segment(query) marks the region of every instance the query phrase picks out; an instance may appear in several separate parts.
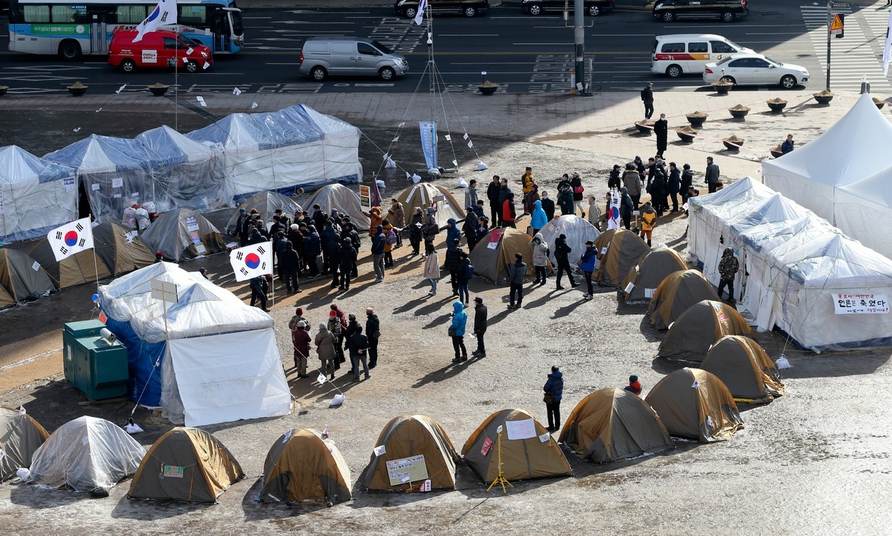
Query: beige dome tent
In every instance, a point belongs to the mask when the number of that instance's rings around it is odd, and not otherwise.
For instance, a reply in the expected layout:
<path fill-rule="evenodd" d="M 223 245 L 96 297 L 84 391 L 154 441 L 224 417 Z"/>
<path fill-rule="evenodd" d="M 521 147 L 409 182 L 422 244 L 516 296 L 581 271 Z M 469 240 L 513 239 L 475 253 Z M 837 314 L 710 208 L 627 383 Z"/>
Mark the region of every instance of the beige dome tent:
<path fill-rule="evenodd" d="M 631 268 L 635 266 L 650 250 L 646 243 L 636 234 L 624 229 L 615 231 L 600 262 L 595 280 L 602 285 L 619 286 L 625 278 Z"/>
<path fill-rule="evenodd" d="M 375 443 L 375 449 L 368 464 L 357 481 L 357 485 L 367 490 L 376 491 L 418 491 L 426 480 L 430 480 L 430 490 L 454 490 L 456 462 L 459 458 L 451 441 L 445 431 L 439 423 L 429 417 L 421 415 L 395 417 L 387 423 Z"/>
<path fill-rule="evenodd" d="M 154 253 L 138 235 L 115 223 L 105 222 L 93 228 L 93 234 L 97 257 L 103 261 L 113 276 L 119 276 L 153 264 L 156 260 Z"/>
<path fill-rule="evenodd" d="M 670 435 L 705 442 L 730 439 L 733 434 L 743 426 L 738 410 L 729 390 L 719 378 L 704 370 L 692 368 L 682 368 L 664 377 L 654 386 L 645 399 L 660 416 Z"/>
<path fill-rule="evenodd" d="M 48 439 L 48 434 L 41 424 L 30 416 L 20 411 L 0 408 L 0 483 L 16 476 L 16 471 L 20 468 L 29 468 L 32 463 L 32 458 L 37 449 Z"/>
<path fill-rule="evenodd" d="M 368 230 L 370 225 L 369 216 L 364 213 L 358 194 L 349 188 L 339 183 L 333 183 L 316 190 L 311 196 L 301 196 L 298 200 L 298 204 L 312 216 L 314 212 L 313 206 L 318 204 L 325 214 L 331 214 L 333 209 L 350 217 L 351 221 L 358 230 Z M 323 230 L 317 229 L 318 233 Z"/>
<path fill-rule="evenodd" d="M 395 197 L 403 204 L 405 213 L 407 217 L 415 212 L 415 208 L 420 207 L 425 214 L 432 203 L 436 200 L 436 221 L 441 228 L 445 226 L 449 218 L 459 221 L 465 218 L 465 211 L 460 202 L 445 187 L 425 182 L 420 182 L 403 190 Z"/>
<path fill-rule="evenodd" d="M 573 266 L 580 260 L 586 248 L 586 241 L 596 241 L 601 233 L 590 222 L 574 215 L 556 217 L 546 224 L 540 231 L 549 247 L 549 254 L 553 259 L 556 240 L 563 233 L 566 237 L 566 243 L 571 249 L 568 259 Z"/>
<path fill-rule="evenodd" d="M 293 220 L 295 212 L 303 209 L 295 200 L 278 192 L 272 191 L 261 191 L 243 200 L 239 205 L 239 209 L 243 208 L 249 213 L 252 209 L 257 210 L 259 215 L 267 225 L 271 225 L 273 217 L 277 209 L 282 210 L 284 214 Z M 239 211 L 235 209 L 225 225 L 224 229 L 227 234 L 233 236 L 237 236 L 238 232 L 235 228 L 239 215 Z"/>
<path fill-rule="evenodd" d="M 511 227 L 507 228 L 495 228 L 489 231 L 486 236 L 479 241 L 469 255 L 475 273 L 497 284 L 507 276 L 507 265 L 515 262 L 515 254 L 523 254 L 524 261 L 527 265 L 527 275 L 533 274 L 532 255 L 532 241 L 529 235 Z"/>
<path fill-rule="evenodd" d="M 179 208 L 161 214 L 148 228 L 141 236 L 143 242 L 155 252 L 160 252 L 164 258 L 177 262 L 198 256 L 215 253 L 226 250 L 225 242 L 221 233 L 212 223 L 194 209 Z"/>
<path fill-rule="evenodd" d="M 167 432 L 155 441 L 141 463 L 131 484 L 127 497 L 136 498 L 213 503 L 230 485 L 245 477 L 242 468 L 225 446 L 207 432 L 198 428 L 176 427 Z"/>
<path fill-rule="evenodd" d="M 54 284 L 42 266 L 26 253 L 19 250 L 8 248 L 0 248 L 0 308 L 6 307 L 21 302 L 47 295 L 55 289 Z"/>
<path fill-rule="evenodd" d="M 56 261 L 51 245 L 46 238 L 21 244 L 20 248 L 38 262 L 57 287 L 61 289 L 88 283 L 96 284 L 97 279 L 105 279 L 112 276 L 108 267 L 98 255 L 94 256 L 94 250 L 87 250 L 73 255 L 60 261 Z M 94 237 L 94 248 L 98 246 Z"/>
<path fill-rule="evenodd" d="M 330 439 L 324 439 L 317 431 L 310 429 L 292 430 L 279 437 L 270 449 L 265 460 L 260 495 L 261 502 L 289 502 L 294 503 L 307 500 L 323 501 L 330 506 L 351 499 L 350 489 L 351 479 L 349 467 L 338 449 Z"/>
<path fill-rule="evenodd" d="M 722 338 L 709 349 L 701 366 L 702 369 L 712 373 L 721 379 L 738 402 L 755 403 L 767 403 L 784 394 L 784 387 L 774 363 L 761 346 L 750 337 L 730 335 Z"/>
<path fill-rule="evenodd" d="M 699 363 L 713 344 L 726 335 L 750 335 L 751 329 L 741 315 L 733 308 L 721 302 L 708 300 L 702 300 L 689 308 L 673 323 L 659 347 L 659 357 Z"/>
<path fill-rule="evenodd" d="M 497 478 L 499 471 L 499 448 L 504 476 L 509 481 L 563 476 L 571 474 L 571 468 L 564 454 L 549 432 L 526 411 L 514 409 L 506 409 L 494 413 L 485 419 L 469 437 L 461 451 L 465 460 L 484 482 L 489 483 Z M 497 432 L 501 426 L 502 433 Z"/>
<path fill-rule="evenodd" d="M 703 300 L 721 301 L 714 287 L 696 270 L 690 269 L 672 273 L 663 279 L 654 292 L 648 310 L 651 324 L 657 329 L 665 330 L 691 306 Z"/>
<path fill-rule="evenodd" d="M 620 293 L 623 300 L 627 303 L 639 303 L 650 301 L 661 282 L 667 277 L 675 272 L 684 271 L 688 266 L 679 253 L 672 249 L 665 246 L 659 246 L 647 254 L 641 261 L 630 270 L 622 284 Z"/>
<path fill-rule="evenodd" d="M 606 388 L 592 392 L 577 404 L 565 422 L 559 441 L 568 445 L 577 453 L 598 463 L 606 463 L 622 459 L 660 452 L 675 447 L 665 427 L 653 409 L 640 397 L 628 391 L 614 388 Z"/>

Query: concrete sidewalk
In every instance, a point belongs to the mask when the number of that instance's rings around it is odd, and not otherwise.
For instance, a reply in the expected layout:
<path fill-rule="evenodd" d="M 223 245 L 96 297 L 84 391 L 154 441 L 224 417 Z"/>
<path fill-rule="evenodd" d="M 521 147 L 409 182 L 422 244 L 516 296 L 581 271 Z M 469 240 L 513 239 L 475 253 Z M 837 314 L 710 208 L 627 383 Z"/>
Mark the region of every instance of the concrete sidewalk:
<path fill-rule="evenodd" d="M 858 96 L 854 93 L 837 94 L 829 107 L 816 106 L 810 91 L 779 91 L 732 91 L 730 95 L 720 97 L 709 91 L 681 91 L 659 92 L 656 96 L 656 116 L 666 112 L 670 126 L 668 159 L 681 163 L 688 162 L 697 170 L 704 168 L 706 156 L 713 156 L 726 177 L 760 176 L 760 160 L 768 157 L 770 148 L 782 141 L 787 133 L 792 133 L 799 144 L 809 141 L 825 130 L 849 109 Z M 555 95 L 496 95 L 488 97 L 470 94 L 448 95 L 445 103 L 451 132 L 510 140 L 526 141 L 587 151 L 620 163 L 639 155 L 645 158 L 655 153 L 655 137 L 641 137 L 633 124 L 643 118 L 643 108 L 636 92 L 612 92 L 586 97 Z M 212 93 L 202 95 L 208 106 L 199 107 L 195 94 L 182 94 L 179 98 L 179 114 L 197 113 L 222 116 L 228 113 L 273 110 L 300 103 L 359 125 L 396 129 L 402 121 L 410 128 L 413 123 L 430 118 L 431 103 L 427 95 L 410 96 L 393 93 L 357 94 L 244 94 L 239 96 Z M 106 111 L 169 113 L 174 115 L 174 100 L 135 93 L 106 96 L 5 97 L 0 102 L 0 111 L 11 112 L 33 110 L 81 110 L 94 114 L 99 107 Z M 689 145 L 681 145 L 673 129 L 687 125 L 685 113 L 704 111 L 710 115 L 696 141 Z M 789 102 L 784 114 L 769 114 L 765 100 L 780 95 Z M 721 140 L 733 134 L 746 140 L 739 153 L 726 152 Z M 752 108 L 745 121 L 732 119 L 727 109 L 738 103 Z M 484 155 L 488 148 L 478 145 L 475 149 Z"/>

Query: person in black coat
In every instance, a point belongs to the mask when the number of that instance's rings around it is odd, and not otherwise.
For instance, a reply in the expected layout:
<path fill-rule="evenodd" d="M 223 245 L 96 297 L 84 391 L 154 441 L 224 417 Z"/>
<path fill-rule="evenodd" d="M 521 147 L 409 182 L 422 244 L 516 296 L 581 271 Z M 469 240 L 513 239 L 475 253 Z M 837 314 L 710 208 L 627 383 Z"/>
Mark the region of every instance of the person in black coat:
<path fill-rule="evenodd" d="M 378 343 L 380 336 L 380 322 L 378 317 L 375 313 L 373 307 L 366 308 L 367 318 L 365 326 L 365 331 L 368 342 L 368 368 L 373 370 L 376 366 L 378 357 Z"/>
<path fill-rule="evenodd" d="M 656 141 L 657 149 L 656 156 L 659 158 L 663 158 L 663 154 L 667 148 L 668 138 L 668 123 L 665 114 L 660 114 L 660 118 L 654 123 L 654 132 L 656 136 Z"/>
<path fill-rule="evenodd" d="M 621 188 L 620 211 L 620 216 L 625 229 L 629 230 L 631 225 L 632 216 L 634 208 L 634 203 L 626 188 Z"/>
<path fill-rule="evenodd" d="M 671 212 L 678 212 L 678 195 L 681 185 L 681 179 L 679 170 L 674 162 L 670 162 L 669 167 L 668 188 L 668 192 L 672 202 L 672 208 Z"/>
<path fill-rule="evenodd" d="M 486 357 L 484 336 L 487 329 L 488 313 L 487 307 L 483 304 L 483 298 L 478 296 L 474 298 L 475 304 L 474 310 L 475 312 L 473 333 L 477 341 L 477 347 L 472 355 L 478 359 Z"/>
<path fill-rule="evenodd" d="M 690 195 L 690 191 L 693 185 L 693 173 L 689 164 L 685 163 L 682 169 L 680 187 L 680 191 L 682 199 L 682 204 L 686 204 Z"/>
<path fill-rule="evenodd" d="M 357 252 L 349 238 L 342 238 L 338 254 L 339 260 L 339 270 L 340 274 L 339 289 L 344 290 L 349 290 L 351 271 L 356 262 Z"/>
<path fill-rule="evenodd" d="M 543 190 L 540 198 L 541 204 L 542 209 L 545 211 L 548 221 L 554 220 L 555 208 L 555 204 L 553 200 L 548 197 L 548 192 Z"/>
<path fill-rule="evenodd" d="M 418 255 L 420 252 L 420 247 L 423 235 L 422 230 L 424 225 L 423 220 L 423 213 L 420 207 L 416 207 L 415 212 L 412 214 L 409 225 L 409 238 L 412 249 L 410 256 Z"/>
<path fill-rule="evenodd" d="M 572 287 L 576 287 L 576 283 L 573 279 L 572 270 L 568 257 L 572 250 L 566 243 L 566 235 L 561 233 L 555 242 L 554 255 L 557 265 L 556 290 L 562 290 L 561 281 L 563 274 L 566 273 Z"/>
<path fill-rule="evenodd" d="M 361 362 L 366 381 L 370 378 L 369 368 L 367 360 L 367 356 L 369 345 L 367 336 L 363 334 L 363 328 L 357 324 L 348 339 L 348 348 L 351 361 L 353 377 L 354 382 L 360 382 L 359 367 Z M 350 326 L 348 326 L 348 333 L 350 330 Z M 351 322 L 356 321 L 353 318 Z"/>
<path fill-rule="evenodd" d="M 308 232 L 304 239 L 305 260 L 308 264 L 310 276 L 315 276 L 319 274 L 317 258 L 322 252 L 321 245 L 321 240 L 316 228 L 312 226 L 308 228 Z"/>
<path fill-rule="evenodd" d="M 286 240 L 285 245 L 279 255 L 279 266 L 280 277 L 285 280 L 286 288 L 289 294 L 300 291 L 298 276 L 298 271 L 299 257 L 291 242 Z"/>
<path fill-rule="evenodd" d="M 640 97 L 644 105 L 645 119 L 650 119 L 653 114 L 654 110 L 653 103 L 654 105 L 654 100 L 653 83 L 648 83 L 646 87 L 640 92 Z"/>
<path fill-rule="evenodd" d="M 621 180 L 622 170 L 620 166 L 615 164 L 611 170 L 609 174 L 608 181 L 608 189 L 619 189 L 621 186 Z"/>
<path fill-rule="evenodd" d="M 268 285 L 266 276 L 262 275 L 250 279 L 251 298 L 250 304 L 252 308 L 259 299 L 263 311 L 268 311 L 267 304 L 267 295 Z"/>
<path fill-rule="evenodd" d="M 465 235 L 469 251 L 473 250 L 480 237 L 477 236 L 477 229 L 479 225 L 479 220 L 476 212 L 472 210 L 469 210 L 463 223 L 462 230 Z"/>
<path fill-rule="evenodd" d="M 500 179 L 498 175 L 493 175 L 491 183 L 487 187 L 487 191 L 486 193 L 490 208 L 491 216 L 491 220 L 494 224 L 498 221 L 501 205 L 499 201 L 499 192 L 501 185 Z"/>

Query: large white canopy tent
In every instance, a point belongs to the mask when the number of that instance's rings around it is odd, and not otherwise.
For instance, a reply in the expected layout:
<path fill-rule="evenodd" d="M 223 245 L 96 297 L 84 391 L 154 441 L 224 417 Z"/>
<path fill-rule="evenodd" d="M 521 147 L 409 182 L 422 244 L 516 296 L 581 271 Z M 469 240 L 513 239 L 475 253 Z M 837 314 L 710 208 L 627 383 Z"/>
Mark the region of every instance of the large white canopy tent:
<path fill-rule="evenodd" d="M 133 272 L 100 287 L 100 305 L 108 317 L 107 326 L 126 344 L 133 380 L 130 396 L 145 405 L 162 407 L 166 416 L 174 423 L 198 426 L 244 419 L 278 416 L 290 413 L 291 397 L 276 342 L 272 318 L 260 309 L 248 306 L 229 291 L 215 285 L 196 272 L 186 272 L 174 264 L 162 262 Z M 151 286 L 153 279 L 176 284 L 178 299 L 164 310 L 162 301 L 152 297 Z M 160 357 L 160 370 L 153 370 Z"/>
<path fill-rule="evenodd" d="M 892 135 L 892 124 L 877 108 L 869 94 L 863 94 L 852 108 L 836 123 L 813 141 L 777 159 L 762 160 L 762 172 L 765 184 L 813 211 L 848 235 L 888 257 L 892 257 L 892 237 L 887 233 L 877 232 L 876 218 L 892 209 L 892 152 L 888 148 Z"/>
<path fill-rule="evenodd" d="M 0 245 L 44 236 L 51 229 L 77 218 L 77 187 L 74 168 L 39 158 L 16 145 L 0 147 Z"/>

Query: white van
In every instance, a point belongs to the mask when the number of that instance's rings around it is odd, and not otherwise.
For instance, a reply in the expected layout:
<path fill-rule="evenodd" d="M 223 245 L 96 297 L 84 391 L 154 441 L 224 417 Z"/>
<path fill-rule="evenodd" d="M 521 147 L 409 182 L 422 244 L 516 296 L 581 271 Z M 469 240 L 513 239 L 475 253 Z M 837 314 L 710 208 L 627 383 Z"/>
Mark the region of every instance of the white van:
<path fill-rule="evenodd" d="M 684 74 L 702 74 L 706 63 L 717 62 L 732 54 L 741 53 L 755 53 L 750 49 L 739 45 L 720 35 L 708 34 L 675 34 L 656 36 L 654 44 L 651 72 L 657 74 L 664 74 L 672 78 L 676 78 Z"/>

